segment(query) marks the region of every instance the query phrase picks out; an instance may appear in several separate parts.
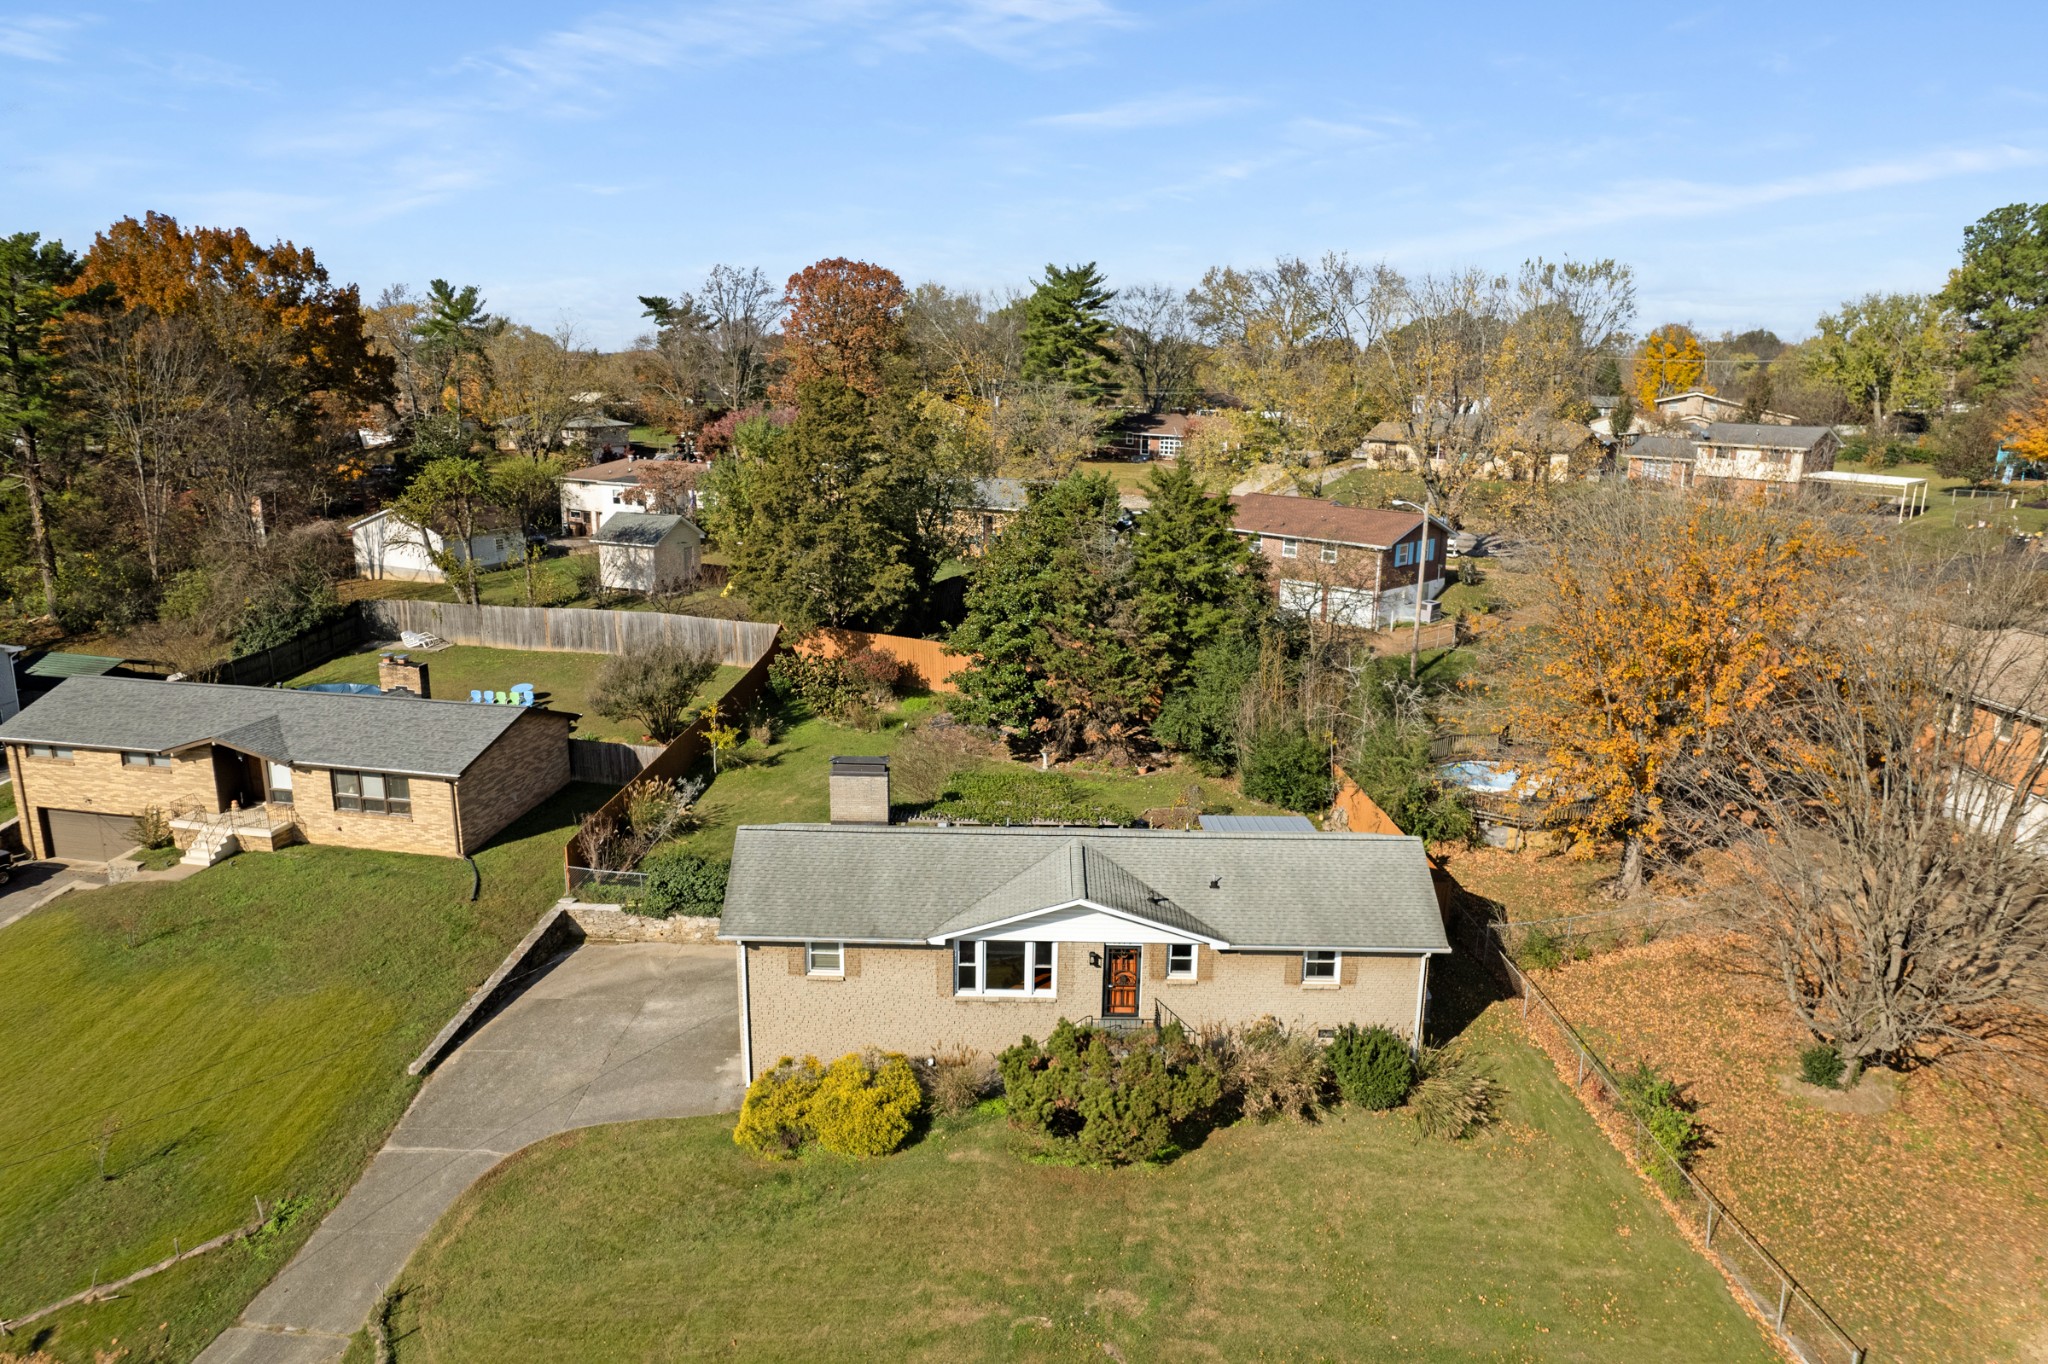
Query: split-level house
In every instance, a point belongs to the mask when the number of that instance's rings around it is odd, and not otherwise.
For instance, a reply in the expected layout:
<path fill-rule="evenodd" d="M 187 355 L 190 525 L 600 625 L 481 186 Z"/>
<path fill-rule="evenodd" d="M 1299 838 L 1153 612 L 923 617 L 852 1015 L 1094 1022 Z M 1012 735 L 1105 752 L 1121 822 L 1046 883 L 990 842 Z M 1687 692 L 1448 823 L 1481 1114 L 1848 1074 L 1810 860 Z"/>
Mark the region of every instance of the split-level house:
<path fill-rule="evenodd" d="M 1044 1038 L 1061 1018 L 1110 1026 L 1244 1024 L 1265 1016 L 1325 1038 L 1343 1024 L 1382 1025 L 1415 1040 L 1424 1024 L 1430 957 L 1450 951 L 1421 841 L 1387 835 L 1028 827 L 924 827 L 887 824 L 887 764 L 872 759 L 837 762 L 832 779 L 833 823 L 747 826 L 738 829 L 719 938 L 738 946 L 743 1059 L 749 1081 L 784 1056 L 829 1058 L 867 1047 L 926 1057 L 957 1046 L 995 1054 L 1027 1034 Z"/>
<path fill-rule="evenodd" d="M 568 782 L 570 713 L 425 699 L 422 670 L 412 667 L 416 687 L 370 695 L 109 677 L 71 677 L 0 725 L 24 837 L 35 858 L 109 861 L 138 844 L 134 820 L 148 810 L 163 815 L 190 861 L 208 863 L 231 851 L 268 850 L 293 841 L 463 857 Z"/>
<path fill-rule="evenodd" d="M 1448 524 L 1432 518 L 1426 538 L 1421 513 L 1358 508 L 1315 498 L 1246 494 L 1233 497 L 1233 528 L 1264 556 L 1282 608 L 1339 625 L 1376 630 L 1415 617 L 1419 590 L 1425 620 L 1430 619 L 1443 588 Z"/>
<path fill-rule="evenodd" d="M 1716 422 L 1693 430 L 1690 434 L 1649 434 L 1636 437 L 1624 449 L 1628 476 L 1678 487 L 1698 487 L 1777 496 L 1800 491 L 1813 475 L 1832 471 L 1840 440 L 1829 427 Z"/>

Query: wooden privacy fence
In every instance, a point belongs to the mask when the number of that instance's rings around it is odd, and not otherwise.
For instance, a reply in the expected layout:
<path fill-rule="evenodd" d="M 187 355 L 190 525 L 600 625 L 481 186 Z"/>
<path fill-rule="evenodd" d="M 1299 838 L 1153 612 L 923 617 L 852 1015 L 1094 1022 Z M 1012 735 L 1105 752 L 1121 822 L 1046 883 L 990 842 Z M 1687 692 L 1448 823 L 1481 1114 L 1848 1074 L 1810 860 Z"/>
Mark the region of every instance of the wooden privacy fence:
<path fill-rule="evenodd" d="M 363 643 L 364 625 L 359 603 L 350 603 L 340 616 L 267 650 L 224 661 L 211 671 L 211 681 L 248 686 L 268 686 L 285 682 L 344 654 L 352 653 Z"/>
<path fill-rule="evenodd" d="M 794 644 L 795 651 L 806 655 L 834 658 L 857 652 L 865 646 L 894 659 L 914 676 L 913 685 L 935 692 L 957 692 L 951 679 L 968 668 L 971 661 L 969 656 L 953 652 L 936 641 L 844 629 L 820 629 Z"/>
<path fill-rule="evenodd" d="M 571 738 L 569 742 L 571 780 L 621 786 L 630 783 L 664 750 L 659 746 Z"/>
<path fill-rule="evenodd" d="M 643 766 L 635 778 L 617 792 L 585 821 L 588 827 L 600 827 L 604 822 L 623 823 L 628 803 L 639 783 L 684 779 L 709 753 L 708 716 L 701 716 Z M 775 652 L 772 637 L 769 645 L 718 702 L 721 717 L 728 720 L 752 704 L 766 688 Z M 573 835 L 564 848 L 565 888 L 573 893 L 577 884 L 576 873 L 579 868 L 579 838 Z"/>
<path fill-rule="evenodd" d="M 360 602 L 366 624 L 392 638 L 404 631 L 434 634 L 449 643 L 534 651 L 621 653 L 667 643 L 715 652 L 725 665 L 749 666 L 772 651 L 780 628 L 776 625 L 649 612 L 570 608 L 471 606 L 465 604 L 377 598 Z"/>

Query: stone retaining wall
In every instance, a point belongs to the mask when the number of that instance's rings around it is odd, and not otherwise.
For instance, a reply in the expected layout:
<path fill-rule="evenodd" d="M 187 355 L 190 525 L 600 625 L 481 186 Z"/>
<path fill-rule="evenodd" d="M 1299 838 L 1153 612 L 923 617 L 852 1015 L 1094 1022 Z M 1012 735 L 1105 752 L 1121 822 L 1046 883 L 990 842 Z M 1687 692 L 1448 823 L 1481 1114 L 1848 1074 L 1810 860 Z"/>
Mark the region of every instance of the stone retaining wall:
<path fill-rule="evenodd" d="M 588 941 L 620 943 L 660 942 L 683 943 L 714 943 L 722 923 L 718 917 L 678 916 L 664 919 L 632 914 L 617 906 L 563 899 L 557 905 Z"/>

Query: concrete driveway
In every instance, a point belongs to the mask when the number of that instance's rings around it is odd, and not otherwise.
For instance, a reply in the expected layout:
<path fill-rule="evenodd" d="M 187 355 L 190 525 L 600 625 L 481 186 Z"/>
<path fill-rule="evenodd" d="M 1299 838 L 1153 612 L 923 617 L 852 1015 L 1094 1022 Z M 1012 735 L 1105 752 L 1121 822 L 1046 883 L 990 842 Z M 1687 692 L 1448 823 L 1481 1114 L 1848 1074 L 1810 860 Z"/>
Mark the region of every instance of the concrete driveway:
<path fill-rule="evenodd" d="M 576 1127 L 626 1120 L 736 1111 L 742 1096 L 734 955 L 728 947 L 658 944 L 590 945 L 574 950 L 481 1027 L 429 1079 L 366 1172 L 277 1278 L 252 1301 L 239 1320 L 198 1357 L 201 1364 L 319 1364 L 338 1359 L 432 1226 L 458 1195 L 505 1156 L 534 1141 Z"/>
<path fill-rule="evenodd" d="M 69 890 L 98 887 L 107 884 L 104 866 L 97 864 L 69 864 L 53 862 L 24 862 L 11 867 L 7 882 L 0 886 L 0 929 L 8 926 Z"/>

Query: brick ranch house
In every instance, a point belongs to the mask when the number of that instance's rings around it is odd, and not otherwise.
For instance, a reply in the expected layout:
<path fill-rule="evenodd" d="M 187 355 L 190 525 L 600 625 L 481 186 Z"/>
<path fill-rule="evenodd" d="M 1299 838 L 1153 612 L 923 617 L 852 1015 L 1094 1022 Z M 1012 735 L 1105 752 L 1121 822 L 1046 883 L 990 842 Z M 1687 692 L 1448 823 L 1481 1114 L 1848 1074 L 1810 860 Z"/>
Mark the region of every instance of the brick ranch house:
<path fill-rule="evenodd" d="M 1247 494 L 1233 498 L 1233 528 L 1265 557 L 1283 608 L 1336 624 L 1377 630 L 1414 617 L 1420 576 L 1426 621 L 1434 613 L 1434 599 L 1442 593 L 1448 524 L 1432 518 L 1425 555 L 1422 515 L 1412 512 L 1355 508 L 1316 498 Z"/>
<path fill-rule="evenodd" d="M 720 939 L 738 945 L 743 1061 L 749 1081 L 784 1055 L 832 1057 L 869 1046 L 921 1057 L 960 1045 L 993 1054 L 1028 1034 L 1043 1038 L 1061 1018 L 1131 1026 L 1177 1019 L 1188 1025 L 1247 1023 L 1265 1015 L 1324 1036 L 1345 1023 L 1384 1025 L 1411 1039 L 1418 1037 L 1426 1004 L 1429 958 L 1450 951 L 1421 842 L 1413 838 L 1363 834 L 1226 833 L 1029 827 L 927 827 L 851 822 L 886 808 L 886 766 L 864 759 L 833 778 L 835 824 L 744 826 L 737 833 Z M 874 798 L 850 789 L 877 782 Z"/>
<path fill-rule="evenodd" d="M 35 858 L 109 861 L 134 847 L 133 818 L 152 808 L 171 818 L 175 838 L 191 862 L 209 863 L 237 849 L 266 851 L 292 841 L 452 856 L 465 856 L 569 781 L 569 713 L 424 699 L 416 695 L 339 693 L 104 677 L 74 677 L 0 725 L 25 840 Z"/>

